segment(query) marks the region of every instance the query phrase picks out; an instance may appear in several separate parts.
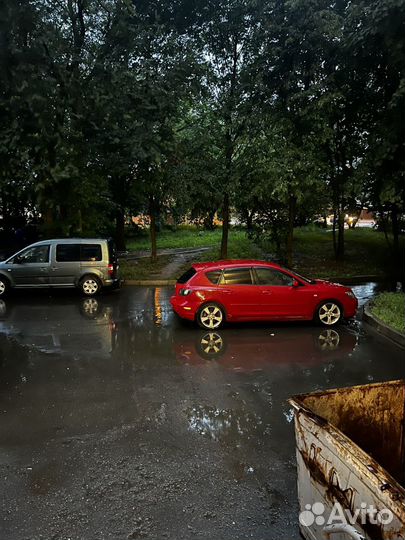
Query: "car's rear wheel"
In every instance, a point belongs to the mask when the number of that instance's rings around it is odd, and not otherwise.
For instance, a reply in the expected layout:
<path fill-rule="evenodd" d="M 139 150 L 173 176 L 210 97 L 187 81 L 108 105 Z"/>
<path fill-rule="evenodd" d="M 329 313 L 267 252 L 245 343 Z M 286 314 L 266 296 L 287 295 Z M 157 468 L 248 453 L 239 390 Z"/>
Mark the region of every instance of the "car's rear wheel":
<path fill-rule="evenodd" d="M 220 328 L 223 324 L 225 320 L 225 315 L 224 311 L 218 304 L 214 303 L 209 303 L 202 306 L 197 315 L 197 322 L 202 328 L 211 330 Z"/>
<path fill-rule="evenodd" d="M 203 358 L 210 359 L 214 359 L 222 355 L 225 351 L 225 343 L 222 337 L 219 333 L 215 332 L 208 332 L 203 335 L 197 342 L 197 348 L 199 353 Z"/>
<path fill-rule="evenodd" d="M 342 317 L 342 310 L 338 303 L 334 301 L 327 301 L 320 305 L 317 311 L 317 318 L 320 323 L 325 326 L 331 327 L 337 324 L 341 321 Z"/>
<path fill-rule="evenodd" d="M 0 277 L 0 298 L 4 297 L 7 293 L 9 288 L 9 284 L 6 278 Z"/>
<path fill-rule="evenodd" d="M 96 276 L 89 275 L 84 277 L 83 277 L 79 285 L 81 292 L 86 296 L 94 296 L 99 293 L 99 292 L 101 288 L 101 284 L 99 280 Z"/>

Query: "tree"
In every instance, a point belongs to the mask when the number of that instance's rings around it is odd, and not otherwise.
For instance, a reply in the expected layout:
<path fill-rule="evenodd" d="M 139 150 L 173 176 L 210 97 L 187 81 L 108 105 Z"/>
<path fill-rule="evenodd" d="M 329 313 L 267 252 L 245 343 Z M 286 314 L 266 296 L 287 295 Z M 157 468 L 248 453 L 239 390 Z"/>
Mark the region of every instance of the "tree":
<path fill-rule="evenodd" d="M 206 102 L 210 110 L 208 114 L 212 122 L 209 127 L 216 134 L 215 139 L 221 156 L 216 173 L 217 178 L 216 187 L 222 198 L 221 215 L 223 224 L 220 254 L 221 258 L 227 258 L 230 217 L 230 208 L 233 201 L 237 180 L 235 164 L 239 149 L 239 145 L 246 128 L 253 85 L 251 67 L 254 56 L 254 33 L 258 27 L 258 11 L 255 4 L 247 0 L 234 0 L 230 2 L 223 0 L 212 5 L 208 4 L 201 27 L 203 39 L 203 50 L 209 67 L 204 82 L 206 94 Z"/>

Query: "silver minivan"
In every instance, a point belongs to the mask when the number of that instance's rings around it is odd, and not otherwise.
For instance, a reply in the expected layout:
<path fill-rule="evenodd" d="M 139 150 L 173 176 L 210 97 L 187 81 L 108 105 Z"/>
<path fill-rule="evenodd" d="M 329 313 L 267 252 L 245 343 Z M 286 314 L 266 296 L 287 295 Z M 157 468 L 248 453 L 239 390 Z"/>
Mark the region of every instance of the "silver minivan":
<path fill-rule="evenodd" d="M 81 239 L 55 239 L 36 242 L 16 253 L 0 264 L 0 297 L 4 296 L 11 288 L 79 288 L 85 296 L 94 296 L 104 287 L 114 287 L 119 286 L 118 267 L 114 244 L 111 240 L 90 238 Z"/>

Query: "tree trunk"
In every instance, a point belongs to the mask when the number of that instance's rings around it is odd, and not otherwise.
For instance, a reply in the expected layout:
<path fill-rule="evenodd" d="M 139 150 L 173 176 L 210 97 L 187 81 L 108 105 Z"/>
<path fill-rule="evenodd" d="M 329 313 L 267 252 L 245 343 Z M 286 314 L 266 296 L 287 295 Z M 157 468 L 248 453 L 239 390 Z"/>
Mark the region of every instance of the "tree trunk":
<path fill-rule="evenodd" d="M 247 210 L 246 213 L 246 225 L 248 233 L 251 233 L 253 230 L 253 220 L 254 210 Z"/>
<path fill-rule="evenodd" d="M 337 258 L 337 241 L 336 228 L 337 218 L 338 214 L 336 208 L 334 208 L 333 215 L 332 236 L 333 234 L 333 244 L 335 259 Z"/>
<path fill-rule="evenodd" d="M 153 196 L 150 196 L 149 201 L 149 206 L 150 228 L 151 252 L 151 262 L 157 262 L 157 238 L 156 215 L 156 202 Z"/>
<path fill-rule="evenodd" d="M 215 211 L 209 211 L 205 216 L 203 222 L 204 229 L 209 230 L 214 230 L 215 226 L 214 223 Z"/>
<path fill-rule="evenodd" d="M 222 215 L 223 224 L 222 227 L 222 235 L 221 242 L 220 259 L 227 259 L 228 253 L 228 246 L 229 224 L 230 217 L 229 206 L 229 195 L 226 193 L 223 200 Z"/>
<path fill-rule="evenodd" d="M 287 238 L 286 253 L 286 262 L 288 268 L 292 268 L 293 264 L 293 245 L 294 223 L 295 219 L 296 199 L 295 195 L 290 195 L 289 200 L 288 226 Z"/>
<path fill-rule="evenodd" d="M 121 208 L 117 211 L 116 218 L 115 238 L 117 250 L 122 251 L 126 251 L 125 230 L 125 211 Z"/>
<path fill-rule="evenodd" d="M 392 232 L 393 236 L 393 252 L 395 263 L 399 265 L 400 259 L 399 234 L 398 211 L 397 206 L 394 203 L 391 210 Z"/>
<path fill-rule="evenodd" d="M 336 260 L 341 261 L 344 259 L 344 223 L 345 225 L 344 216 L 344 212 L 341 207 L 340 209 L 339 207 L 338 222 L 338 232 L 337 243 L 336 256 Z"/>

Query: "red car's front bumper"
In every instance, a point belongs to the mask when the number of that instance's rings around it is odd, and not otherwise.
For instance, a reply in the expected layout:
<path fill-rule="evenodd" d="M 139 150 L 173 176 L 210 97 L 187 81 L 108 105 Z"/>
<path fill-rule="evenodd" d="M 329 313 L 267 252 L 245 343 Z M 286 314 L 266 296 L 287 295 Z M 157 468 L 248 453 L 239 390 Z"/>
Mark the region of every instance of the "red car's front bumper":
<path fill-rule="evenodd" d="M 358 302 L 357 298 L 352 298 L 350 297 L 345 299 L 344 310 L 344 317 L 347 318 L 351 318 L 355 317 L 358 307 Z"/>

